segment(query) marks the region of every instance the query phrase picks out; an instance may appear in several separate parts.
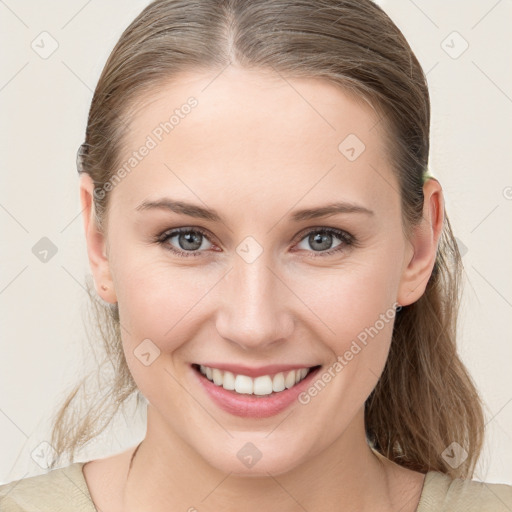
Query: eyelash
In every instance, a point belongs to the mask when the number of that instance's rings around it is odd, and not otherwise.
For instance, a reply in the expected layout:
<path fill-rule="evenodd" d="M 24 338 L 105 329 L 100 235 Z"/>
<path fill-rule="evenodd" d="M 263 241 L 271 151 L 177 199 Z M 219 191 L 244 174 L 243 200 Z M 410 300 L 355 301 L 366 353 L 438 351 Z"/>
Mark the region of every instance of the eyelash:
<path fill-rule="evenodd" d="M 327 257 L 342 251 L 348 246 L 356 246 L 357 242 L 354 236 L 345 231 L 334 228 L 322 227 L 309 229 L 309 230 L 300 234 L 297 243 L 301 242 L 304 238 L 313 233 L 317 233 L 334 235 L 343 242 L 334 248 L 326 251 L 319 252 L 315 254 L 314 251 L 307 251 L 312 258 Z M 156 237 L 155 242 L 163 246 L 173 253 L 183 257 L 196 257 L 201 255 L 203 251 L 185 251 L 179 250 L 166 242 L 171 238 L 180 233 L 199 233 L 211 242 L 208 233 L 204 230 L 200 228 L 194 228 L 189 227 L 185 228 L 179 228 L 165 231 Z"/>

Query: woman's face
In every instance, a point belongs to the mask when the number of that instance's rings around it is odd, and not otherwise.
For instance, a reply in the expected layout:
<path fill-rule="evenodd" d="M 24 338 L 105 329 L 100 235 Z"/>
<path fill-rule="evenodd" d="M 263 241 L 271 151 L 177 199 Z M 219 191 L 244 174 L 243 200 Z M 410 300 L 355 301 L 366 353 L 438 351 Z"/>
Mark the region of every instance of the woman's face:
<path fill-rule="evenodd" d="M 344 436 L 347 445 L 364 440 L 362 417 L 364 403 L 381 375 L 389 349 L 396 303 L 405 305 L 415 301 L 425 287 L 414 288 L 409 267 L 414 249 L 403 236 L 398 182 L 389 165 L 378 117 L 365 102 L 357 102 L 332 84 L 316 79 L 293 79 L 230 68 L 219 74 L 185 74 L 142 103 L 133 117 L 123 154 L 124 171 L 112 186 L 106 236 L 107 258 L 94 270 L 99 290 L 101 264 L 112 278 L 104 299 L 118 302 L 125 355 L 137 386 L 149 401 L 148 434 L 182 440 L 196 454 L 221 471 L 252 475 L 279 474 L 307 461 Z M 197 369 L 196 364 L 231 371 L 233 379 L 216 371 L 211 374 L 218 382 L 212 384 Z M 290 369 L 319 367 L 291 389 Z M 315 216 L 298 212 L 329 207 L 335 204 L 342 205 L 338 212 Z M 263 378 L 233 380 L 239 374 Z M 187 207 L 173 208 L 173 202 L 187 203 Z"/>

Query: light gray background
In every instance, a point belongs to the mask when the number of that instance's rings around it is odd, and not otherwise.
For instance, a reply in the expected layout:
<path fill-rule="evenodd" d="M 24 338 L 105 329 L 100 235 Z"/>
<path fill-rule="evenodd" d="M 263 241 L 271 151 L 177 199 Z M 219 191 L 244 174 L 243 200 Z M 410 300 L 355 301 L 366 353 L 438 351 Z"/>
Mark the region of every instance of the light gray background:
<path fill-rule="evenodd" d="M 48 415 L 94 358 L 89 354 L 82 317 L 87 300 L 83 287 L 88 268 L 80 210 L 75 158 L 78 145 L 83 141 L 86 118 L 96 81 L 111 50 L 123 30 L 148 2 L 135 0 L 83 1 L 0 0 L 0 31 L 2 59 L 0 79 L 1 149 L 0 223 L 2 232 L 0 279 L 1 350 L 0 367 L 0 483 L 45 472 L 30 455 L 43 442 L 49 440 Z M 511 335 L 512 289 L 511 271 L 512 247 L 512 175 L 511 170 L 512 96 L 511 1 L 383 0 L 379 2 L 404 33 L 428 76 L 432 105 L 430 171 L 442 182 L 448 213 L 464 253 L 465 293 L 460 323 L 459 351 L 486 403 L 486 443 L 475 474 L 477 480 L 512 484 L 512 339 Z M 127 417 L 80 456 L 81 461 L 119 451 L 138 442 L 144 436 L 144 419 L 135 422 Z M 42 237 L 50 238 L 58 252 L 46 262 L 39 261 L 31 250 Z M 50 38 L 40 35 L 45 30 L 59 45 L 49 58 L 43 58 L 30 47 L 46 37 L 45 48 L 50 48 Z M 465 40 L 469 46 L 460 56 Z"/>

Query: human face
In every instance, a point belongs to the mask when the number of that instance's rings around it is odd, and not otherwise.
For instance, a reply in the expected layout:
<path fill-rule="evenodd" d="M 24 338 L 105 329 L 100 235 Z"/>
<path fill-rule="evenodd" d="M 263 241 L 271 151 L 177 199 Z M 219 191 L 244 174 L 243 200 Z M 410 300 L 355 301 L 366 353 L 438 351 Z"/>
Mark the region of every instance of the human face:
<path fill-rule="evenodd" d="M 119 309 L 126 360 L 137 386 L 150 403 L 149 431 L 172 432 L 212 466 L 227 472 L 252 475 L 277 474 L 301 465 L 337 441 L 358 418 L 383 369 L 389 349 L 394 313 L 411 249 L 403 234 L 398 182 L 389 165 L 377 115 L 367 103 L 357 101 L 338 87 L 318 79 L 293 79 L 230 67 L 221 74 L 184 74 L 143 101 L 132 118 L 122 159 L 126 161 L 151 138 L 157 142 L 111 192 L 107 225 L 108 264 Z M 295 395 L 279 409 L 280 393 L 265 398 L 224 391 L 218 402 L 210 390 L 221 391 L 194 368 L 198 364 L 214 367 L 240 365 L 249 369 L 285 365 L 292 368 L 320 367 L 295 388 L 281 392 Z M 171 200 L 216 210 L 221 220 L 194 217 L 153 205 Z M 356 209 L 317 218 L 293 219 L 296 211 L 334 204 L 358 205 Z M 192 96 L 198 101 L 194 108 L 181 110 L 179 122 L 158 141 L 155 129 Z M 240 449 L 255 451 L 251 442 L 263 456 L 252 468 L 240 462 Z M 237 396 L 252 400 L 248 406 L 236 405 Z M 171 231 L 183 229 L 194 232 L 182 237 Z M 320 229 L 338 229 L 323 238 Z M 277 369 L 264 369 L 259 373 L 274 375 Z M 309 389 L 322 380 L 316 394 Z"/>

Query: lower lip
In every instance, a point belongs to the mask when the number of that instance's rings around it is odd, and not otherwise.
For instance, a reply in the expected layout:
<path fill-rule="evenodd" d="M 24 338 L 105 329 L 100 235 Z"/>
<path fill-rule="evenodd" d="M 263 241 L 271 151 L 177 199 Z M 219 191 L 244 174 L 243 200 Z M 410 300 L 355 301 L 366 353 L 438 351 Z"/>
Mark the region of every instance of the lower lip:
<path fill-rule="evenodd" d="M 226 390 L 221 386 L 216 385 L 208 379 L 196 369 L 192 367 L 193 372 L 211 399 L 215 403 L 223 410 L 229 413 L 240 417 L 253 418 L 267 418 L 278 414 L 285 410 L 296 400 L 300 394 L 307 389 L 314 376 L 318 373 L 320 367 L 314 369 L 301 381 L 292 387 L 279 392 L 274 392 L 269 395 L 258 395 L 240 394 L 234 391 Z"/>

